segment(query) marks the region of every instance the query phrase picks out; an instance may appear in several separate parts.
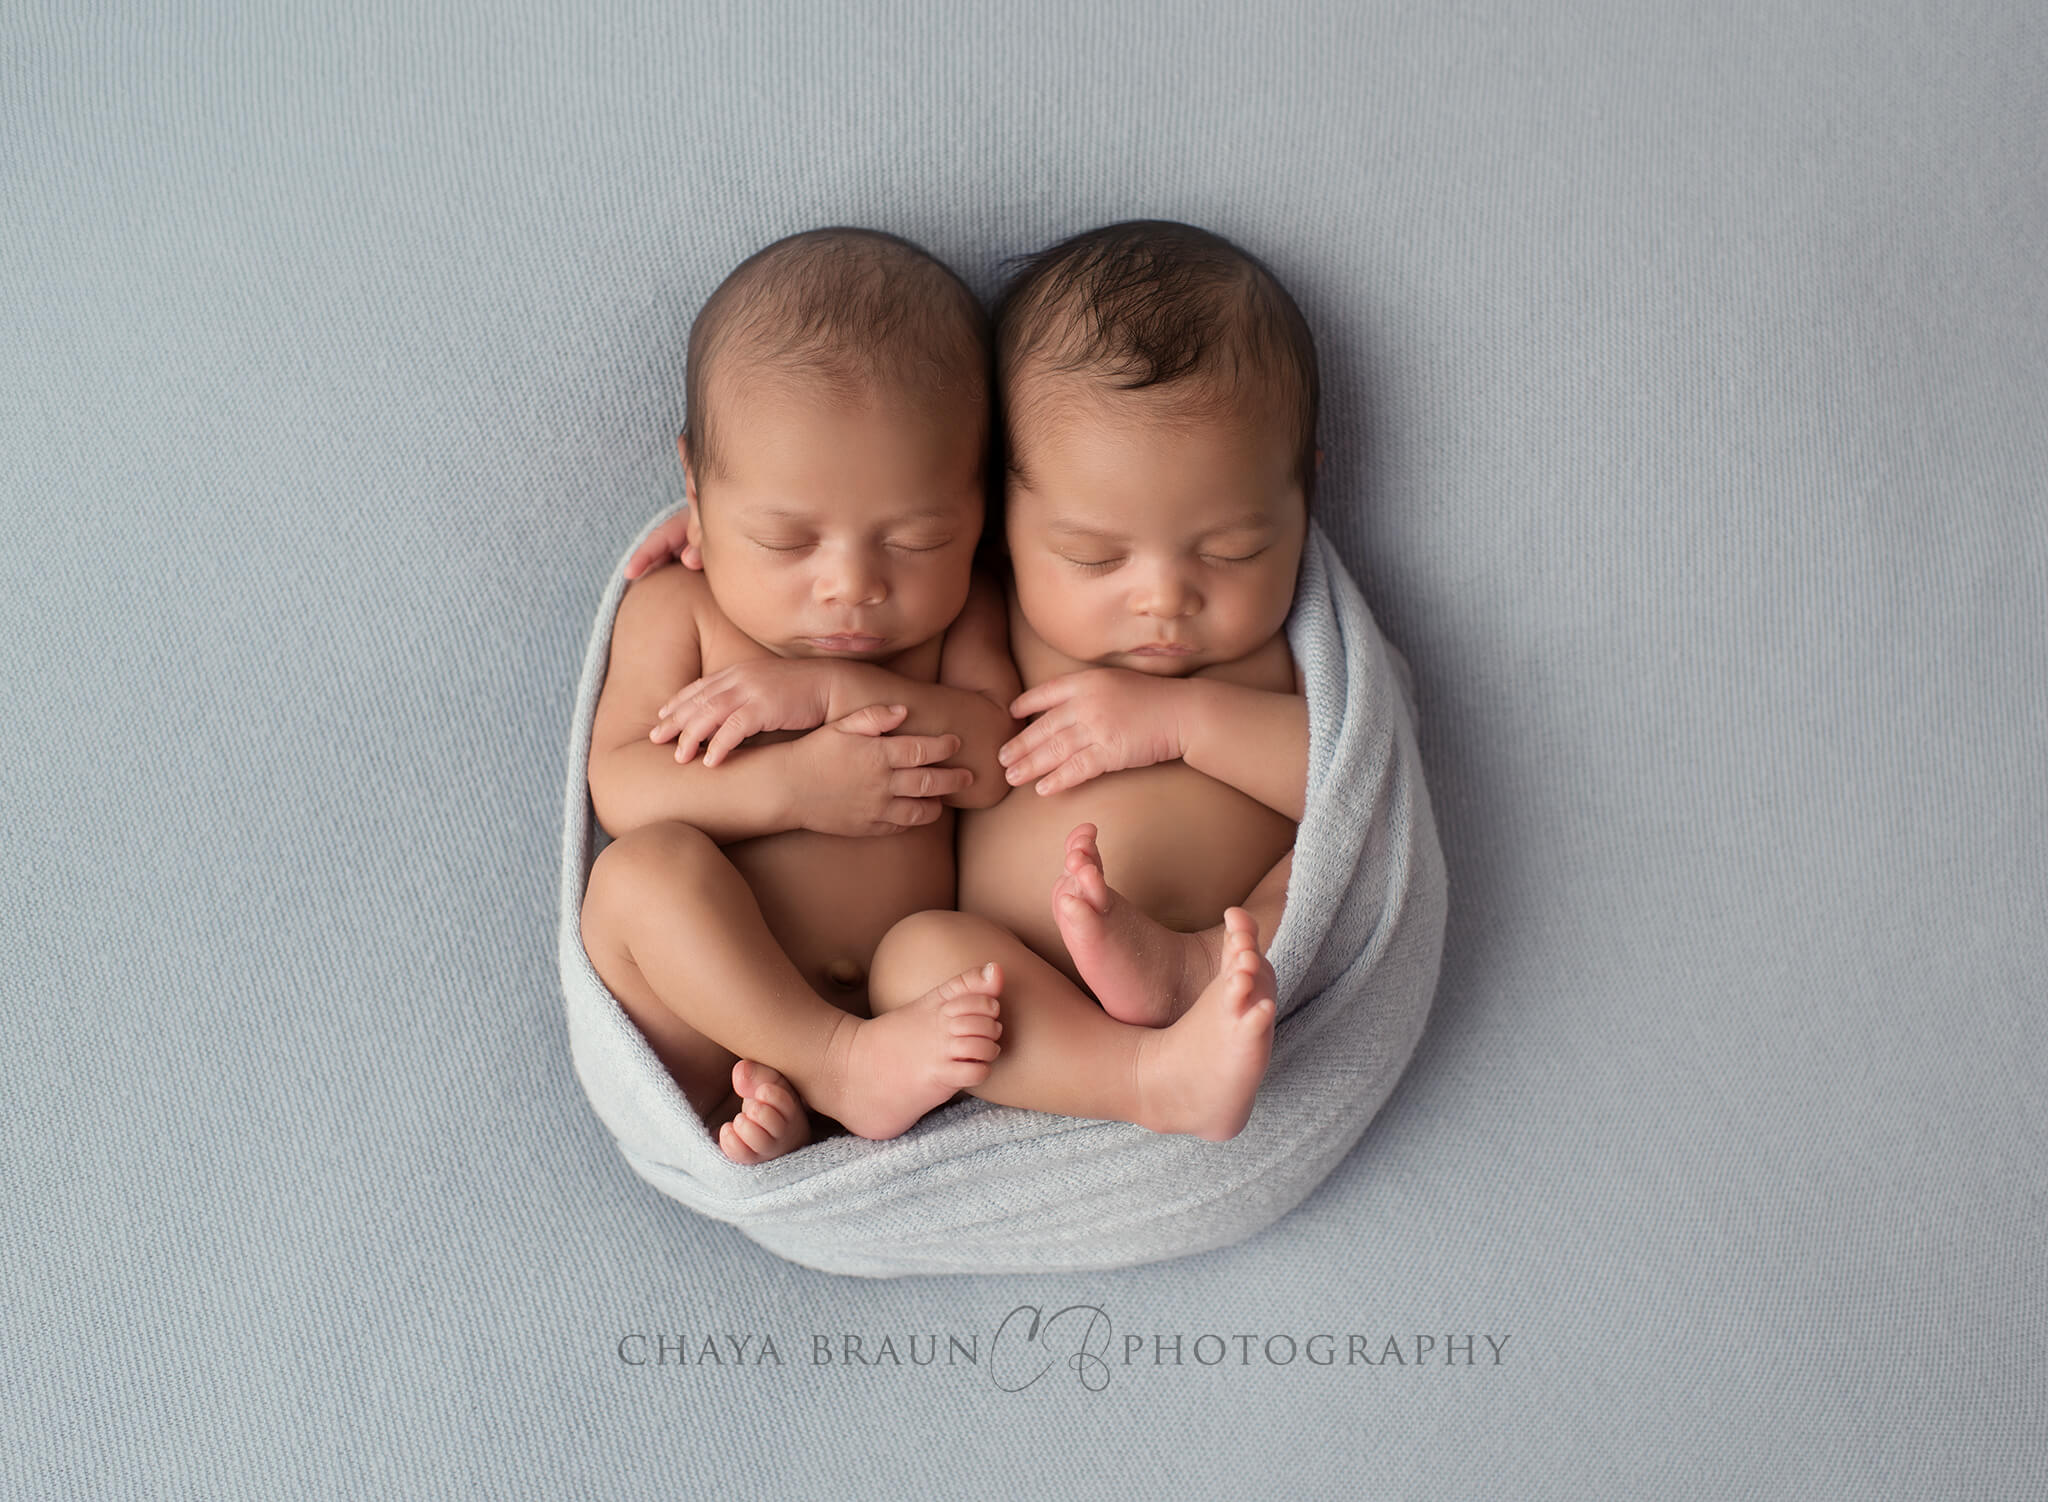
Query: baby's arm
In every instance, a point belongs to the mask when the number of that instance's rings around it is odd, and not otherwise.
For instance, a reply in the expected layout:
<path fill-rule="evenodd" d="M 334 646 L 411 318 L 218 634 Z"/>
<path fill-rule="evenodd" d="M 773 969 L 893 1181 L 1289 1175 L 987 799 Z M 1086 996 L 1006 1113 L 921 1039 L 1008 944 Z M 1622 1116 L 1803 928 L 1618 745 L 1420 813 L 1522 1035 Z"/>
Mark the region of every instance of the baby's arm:
<path fill-rule="evenodd" d="M 1211 677 L 1168 679 L 1119 668 L 1091 668 L 1049 679 L 1022 694 L 1009 706 L 1014 713 L 1035 716 L 1032 725 L 1000 751 L 1008 781 L 1017 786 L 1036 778 L 1040 794 L 1058 793 L 1110 771 L 1143 767 L 1178 759 L 1298 822 L 1304 808 L 1307 761 L 1307 708 L 1303 695 L 1255 689 Z"/>
<path fill-rule="evenodd" d="M 720 768 L 708 770 L 700 764 L 677 765 L 667 747 L 649 742 L 648 733 L 664 700 L 700 673 L 701 655 L 695 616 L 677 571 L 659 571 L 627 587 L 613 625 L 607 673 L 594 718 L 588 777 L 597 822 L 614 838 L 653 822 L 678 821 L 695 826 L 720 844 L 799 828 L 792 791 L 794 742 L 755 747 Z"/>
<path fill-rule="evenodd" d="M 1308 716 L 1305 696 L 1250 688 L 1219 680 L 1196 677 L 1184 680 L 1188 696 L 1183 717 L 1183 760 L 1189 765 L 1299 823 L 1305 802 L 1308 755 Z"/>
<path fill-rule="evenodd" d="M 999 586 L 978 576 L 965 608 L 943 637 L 937 684 L 910 680 L 880 665 L 829 659 L 784 659 L 741 663 L 708 678 L 688 682 L 658 709 L 654 741 L 675 740 L 674 759 L 689 763 L 703 745 L 703 764 L 722 768 L 733 749 L 763 730 L 809 728 L 873 706 L 895 704 L 908 709 L 899 731 L 909 736 L 955 735 L 960 745 L 946 765 L 966 770 L 973 779 L 965 788 L 940 794 L 941 802 L 954 807 L 989 807 L 1008 792 L 995 752 L 1016 728 L 1005 706 L 1019 681 L 1008 656 L 1006 623 Z"/>
<path fill-rule="evenodd" d="M 957 792 L 969 771 L 935 765 L 957 749 L 957 739 L 896 733 L 902 713 L 886 704 L 870 704 L 795 739 L 740 748 L 714 768 L 678 764 L 668 749 L 649 738 L 659 704 L 702 665 L 691 594 L 703 586 L 683 570 L 663 570 L 628 587 L 615 622 L 607 677 L 595 717 L 588 777 L 599 822 L 613 836 L 667 820 L 692 825 L 721 845 L 798 829 L 845 836 L 887 835 L 940 817 L 939 797 Z"/>

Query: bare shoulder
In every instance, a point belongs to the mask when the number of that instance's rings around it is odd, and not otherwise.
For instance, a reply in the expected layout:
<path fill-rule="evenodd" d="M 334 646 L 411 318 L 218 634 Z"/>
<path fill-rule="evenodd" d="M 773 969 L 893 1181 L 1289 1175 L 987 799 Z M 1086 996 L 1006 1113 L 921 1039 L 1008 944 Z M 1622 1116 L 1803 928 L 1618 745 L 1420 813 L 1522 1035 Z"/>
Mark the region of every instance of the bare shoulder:
<path fill-rule="evenodd" d="M 710 595 L 696 571 L 675 564 L 646 575 L 627 586 L 614 619 L 606 676 L 593 723 L 593 748 L 621 745 L 648 734 L 665 702 L 701 674 L 702 653 L 701 620 Z"/>

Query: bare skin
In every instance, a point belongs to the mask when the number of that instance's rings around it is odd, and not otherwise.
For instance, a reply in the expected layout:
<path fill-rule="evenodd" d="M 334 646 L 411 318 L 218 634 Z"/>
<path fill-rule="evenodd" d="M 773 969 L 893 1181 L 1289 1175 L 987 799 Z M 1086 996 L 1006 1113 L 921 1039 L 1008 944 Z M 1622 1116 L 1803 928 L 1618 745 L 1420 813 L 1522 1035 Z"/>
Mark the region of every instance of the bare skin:
<path fill-rule="evenodd" d="M 1270 1056 L 1277 986 L 1259 938 L 1278 927 L 1306 781 L 1307 709 L 1284 633 L 1306 520 L 1283 440 L 1256 423 L 1191 431 L 1141 407 L 1065 424 L 1028 452 L 1029 487 L 1013 479 L 1008 510 L 1013 576 L 1009 602 L 1010 645 L 1025 690 L 1009 707 L 1034 723 L 1000 752 L 1012 790 L 1001 803 L 959 817 L 959 912 L 925 912 L 896 925 L 877 952 L 872 1001 L 878 1012 L 910 1003 L 931 980 L 988 953 L 1004 966 L 1005 1048 L 973 1095 L 1007 1104 L 1225 1140 L 1244 1128 Z"/>
<path fill-rule="evenodd" d="M 999 982 L 985 967 L 948 977 L 883 1017 L 861 1018 L 820 998 L 769 931 L 748 884 L 702 832 L 677 822 L 630 831 L 607 848 L 594 865 L 584 904 L 583 938 L 593 964 L 708 1125 L 728 1126 L 759 1162 L 780 1138 L 786 1151 L 809 1127 L 797 1102 L 748 1088 L 748 1081 L 792 1087 L 807 1104 L 861 1137 L 891 1138 L 957 1092 L 980 1082 L 1000 1048 Z M 734 1122 L 749 1115 L 769 1132 L 763 1140 Z M 784 1116 L 779 1127 L 767 1118 L 770 1105 Z M 746 1068 L 765 1064 L 772 1075 Z"/>
<path fill-rule="evenodd" d="M 1279 927 L 1305 778 L 1306 710 L 1283 632 L 1306 515 L 1268 432 L 1224 427 L 1193 440 L 1183 428 L 1141 431 L 1091 453 L 1043 456 L 1032 467 L 1058 492 L 1117 496 L 1092 510 L 1138 524 L 1143 536 L 1112 540 L 1090 551 L 1126 550 L 1124 578 L 1107 590 L 1078 582 L 1059 509 L 1011 503 L 1011 541 L 1018 582 L 1008 600 L 1011 644 L 1024 689 L 1009 710 L 1038 719 L 1003 749 L 1009 796 L 959 818 L 959 911 L 922 911 L 894 925 L 875 953 L 868 999 L 879 1018 L 918 1007 L 935 987 L 993 958 L 1007 1035 L 974 1094 L 1001 1103 L 1224 1140 L 1243 1130 L 1270 1056 L 1277 987 L 1259 940 Z M 1219 532 L 1222 547 L 1273 555 L 1254 568 L 1195 560 L 1194 549 Z M 1153 640 L 1189 644 L 1172 654 L 1150 651 Z M 1243 522 L 1248 496 L 1266 511 Z"/>
<path fill-rule="evenodd" d="M 1156 1132 L 1188 1134 L 1219 1142 L 1239 1134 L 1248 1120 L 1270 1056 L 1276 1003 L 1273 970 L 1258 952 L 1256 926 L 1243 908 L 1231 908 L 1226 916 L 1222 964 L 1178 1020 L 1164 1028 L 1134 1026 L 1112 1019 L 1013 934 L 975 915 L 935 911 L 917 915 L 893 929 L 876 956 L 876 1006 L 887 1016 L 891 995 L 905 993 L 929 970 L 946 968 L 973 954 L 997 954 L 1009 1031 L 1002 1051 L 971 1093 L 985 1100 L 1076 1117 L 1129 1121 Z"/>
<path fill-rule="evenodd" d="M 734 1162 L 756 1163 L 795 1148 L 829 1124 L 866 1137 L 892 1137 L 963 1087 L 980 1081 L 1000 1047 L 999 987 L 977 961 L 885 1017 L 869 1016 L 867 969 L 880 937 L 904 915 L 953 900 L 953 810 L 1001 795 L 995 749 L 1015 726 L 1003 706 L 1015 677 L 1001 649 L 998 597 L 977 607 L 970 560 L 980 521 L 981 452 L 973 422 L 784 393 L 734 402 L 718 485 L 705 504 L 692 473 L 684 534 L 702 569 L 641 570 L 621 602 L 594 728 L 588 781 L 599 822 L 615 839 L 594 861 L 581 914 L 584 945 L 593 965 Z M 719 694 L 737 684 L 774 708 L 774 724 L 744 736 L 724 731 Z M 990 662 L 1001 663 L 992 696 L 981 683 Z M 712 741 L 697 758 L 692 728 Z"/>
<path fill-rule="evenodd" d="M 779 1072 L 754 1061 L 740 1060 L 733 1066 L 732 1083 L 737 1106 L 731 1119 L 717 1129 L 720 1148 L 737 1163 L 752 1164 L 766 1161 L 807 1144 L 811 1139 L 811 1119 L 785 1078 Z"/>
<path fill-rule="evenodd" d="M 1223 966 L 1225 925 L 1186 934 L 1165 927 L 1108 884 L 1097 845 L 1095 825 L 1083 823 L 1069 833 L 1063 875 L 1055 884 L 1051 903 L 1061 939 L 1080 979 L 1110 1017 L 1138 1026 L 1166 1027 L 1183 1015 Z M 1291 848 L 1243 905 L 1266 949 L 1281 917 L 1292 860 Z"/>

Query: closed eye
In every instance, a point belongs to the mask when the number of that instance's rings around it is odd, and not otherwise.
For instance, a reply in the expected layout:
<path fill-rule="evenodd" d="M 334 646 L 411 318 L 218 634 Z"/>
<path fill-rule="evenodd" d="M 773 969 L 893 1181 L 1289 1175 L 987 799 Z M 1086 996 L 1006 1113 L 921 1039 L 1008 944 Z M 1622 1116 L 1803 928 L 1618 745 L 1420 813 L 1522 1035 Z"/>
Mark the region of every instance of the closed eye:
<path fill-rule="evenodd" d="M 1204 559 L 1214 563 L 1234 564 L 1248 562 L 1262 555 L 1268 549 L 1262 548 L 1246 555 L 1236 556 L 1203 554 Z"/>
<path fill-rule="evenodd" d="M 1093 571 L 1103 571 L 1114 567 L 1124 561 L 1121 557 L 1096 561 L 1090 561 L 1068 558 L 1063 555 L 1059 555 L 1066 561 L 1076 567 Z"/>
<path fill-rule="evenodd" d="M 780 545 L 756 539 L 748 539 L 765 550 L 783 553 L 798 552 L 814 545 L 810 543 L 801 543 Z"/>
<path fill-rule="evenodd" d="M 946 539 L 935 543 L 921 546 L 904 543 L 891 542 L 885 545 L 897 551 L 913 553 L 926 553 L 940 550 L 950 545 L 952 539 Z"/>

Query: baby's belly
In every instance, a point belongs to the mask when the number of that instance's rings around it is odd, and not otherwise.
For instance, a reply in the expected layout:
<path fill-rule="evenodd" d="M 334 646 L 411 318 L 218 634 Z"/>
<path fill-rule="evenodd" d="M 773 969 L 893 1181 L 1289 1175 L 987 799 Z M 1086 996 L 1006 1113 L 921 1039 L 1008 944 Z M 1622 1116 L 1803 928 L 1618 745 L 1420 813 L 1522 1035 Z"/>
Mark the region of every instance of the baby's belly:
<path fill-rule="evenodd" d="M 952 907 L 954 896 L 953 811 L 947 808 L 936 821 L 894 835 L 858 838 L 794 830 L 726 846 L 725 853 L 749 884 L 772 934 L 818 994 L 856 1015 L 868 1015 L 867 978 L 873 954 L 884 934 L 901 918 L 924 909 Z"/>
<path fill-rule="evenodd" d="M 1177 761 L 1152 767 L 1110 773 L 1050 797 L 1021 786 L 992 808 L 959 813 L 958 907 L 1002 924 L 1078 981 L 1053 917 L 1050 892 L 1063 871 L 1067 835 L 1077 823 L 1093 822 L 1108 884 L 1168 928 L 1191 933 L 1220 923 L 1225 909 L 1243 900 L 1295 842 L 1295 822 L 1228 786 Z"/>

